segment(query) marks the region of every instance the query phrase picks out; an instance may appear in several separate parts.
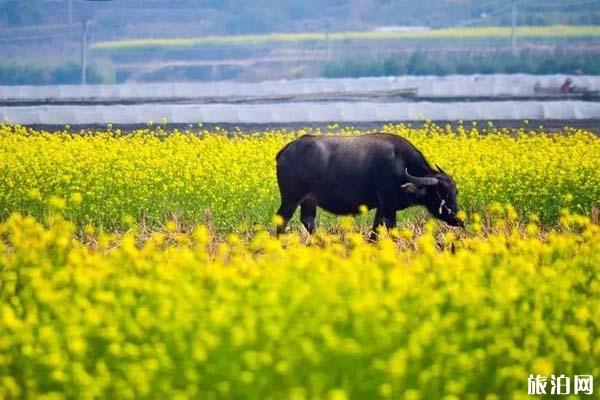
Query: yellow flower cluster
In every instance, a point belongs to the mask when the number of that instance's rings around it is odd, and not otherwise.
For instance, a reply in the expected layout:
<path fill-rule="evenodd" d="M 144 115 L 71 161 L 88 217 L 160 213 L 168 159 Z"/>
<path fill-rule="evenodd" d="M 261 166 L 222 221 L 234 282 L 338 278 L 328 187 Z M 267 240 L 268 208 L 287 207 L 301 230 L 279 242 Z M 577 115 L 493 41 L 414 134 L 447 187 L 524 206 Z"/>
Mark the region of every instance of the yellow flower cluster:
<path fill-rule="evenodd" d="M 437 231 L 433 223 L 427 224 L 422 234 L 399 231 L 373 245 L 365 243 L 361 234 L 349 227 L 338 235 L 318 233 L 307 247 L 294 233 L 279 240 L 262 231 L 247 239 L 231 233 L 226 240 L 215 240 L 203 225 L 181 234 L 174 222 L 151 234 L 136 233 L 135 228 L 123 234 L 94 233 L 93 227 L 79 233 L 74 223 L 54 216 L 42 225 L 32 217 L 14 213 L 0 227 L 0 398 L 71 399 L 203 398 L 384 399 L 526 399 L 528 374 L 600 374 L 600 227 L 585 217 L 564 212 L 557 227 L 547 231 L 532 223 L 523 230 L 510 218 L 497 220 L 483 232 L 461 236 Z M 206 138 L 216 145 L 228 139 Z M 177 159 L 177 154 L 162 154 L 168 159 Z M 257 142 L 241 140 L 242 147 Z M 85 150 L 88 137 L 80 143 Z"/>
<path fill-rule="evenodd" d="M 81 226 L 89 224 L 111 228 L 140 222 L 152 226 L 169 218 L 188 223 L 206 223 L 225 231 L 238 230 L 257 225 L 268 226 L 278 206 L 279 195 L 275 178 L 275 155 L 285 144 L 306 131 L 273 130 L 251 134 L 229 133 L 219 130 L 212 132 L 192 130 L 167 134 L 160 127 L 124 134 L 109 127 L 104 131 L 75 134 L 40 132 L 16 126 L 0 126 L 0 219 L 5 219 L 14 211 L 41 218 L 58 211 Z M 485 132 L 473 126 L 453 128 L 428 124 L 418 129 L 402 125 L 383 127 L 385 131 L 405 136 L 422 150 L 431 163 L 439 164 L 456 179 L 460 192 L 459 205 L 469 213 L 481 211 L 490 203 L 512 204 L 521 215 L 537 214 L 543 224 L 557 222 L 563 206 L 588 216 L 600 198 L 600 140 L 592 133 L 568 129 L 561 133 L 529 132 L 512 132 L 486 127 Z M 338 134 L 361 134 L 355 130 L 329 127 Z M 329 225 L 332 219 L 321 215 L 319 219 Z M 412 214 L 401 212 L 400 217 Z"/>

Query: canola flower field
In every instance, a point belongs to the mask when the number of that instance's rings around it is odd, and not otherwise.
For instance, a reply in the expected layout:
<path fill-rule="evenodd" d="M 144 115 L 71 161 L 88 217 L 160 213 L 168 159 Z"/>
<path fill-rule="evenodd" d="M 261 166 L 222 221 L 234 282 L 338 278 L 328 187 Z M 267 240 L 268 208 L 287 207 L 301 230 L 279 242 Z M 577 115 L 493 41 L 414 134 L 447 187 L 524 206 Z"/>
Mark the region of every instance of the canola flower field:
<path fill-rule="evenodd" d="M 205 223 L 225 232 L 249 229 L 256 225 L 268 226 L 280 202 L 275 176 L 275 155 L 288 141 L 307 132 L 272 131 L 249 134 L 197 131 L 167 133 L 160 126 L 125 134 L 115 130 L 81 134 L 37 132 L 21 127 L 3 126 L 0 130 L 0 172 L 4 178 L 0 183 L 0 218 L 5 219 L 16 210 L 42 219 L 56 209 L 80 226 L 90 224 L 111 229 L 141 222 L 152 227 L 169 219 L 184 223 Z M 405 126 L 385 126 L 382 130 L 402 135 L 412 141 L 432 163 L 438 164 L 454 177 L 460 190 L 459 205 L 467 212 L 482 212 L 486 206 L 509 203 L 522 216 L 536 215 L 545 224 L 557 221 L 561 209 L 566 206 L 578 213 L 588 216 L 600 198 L 600 145 L 597 137 L 586 131 L 567 130 L 561 134 L 522 130 L 514 134 L 493 128 L 461 127 L 455 132 L 449 127 L 428 125 L 418 130 Z M 360 134 L 352 129 L 337 129 L 332 125 L 331 130 L 341 134 Z M 322 215 L 325 225 L 332 219 Z"/>
<path fill-rule="evenodd" d="M 273 236 L 271 219 L 279 201 L 274 175 L 274 155 L 286 143 L 306 131 L 273 131 L 251 134 L 204 132 L 200 127 L 171 134 L 156 126 L 126 135 L 108 126 L 103 132 L 51 133 L 7 125 L 0 128 L 0 398 L 72 399 L 95 398 L 402 399 L 526 399 L 529 374 L 600 375 L 600 227 L 597 220 L 600 191 L 600 139 L 588 132 L 570 129 L 550 134 L 538 129 L 513 131 L 461 126 L 457 130 L 427 124 L 424 128 L 385 126 L 383 130 L 405 136 L 456 179 L 467 224 L 466 230 L 448 228 L 427 218 L 423 212 L 411 212 L 398 227 L 374 244 L 365 242 L 365 231 L 371 216 L 338 219 L 320 213 L 321 228 L 310 238 L 294 224 L 290 233 L 278 239 Z M 355 130 L 331 128 L 338 134 L 361 134 Z"/>

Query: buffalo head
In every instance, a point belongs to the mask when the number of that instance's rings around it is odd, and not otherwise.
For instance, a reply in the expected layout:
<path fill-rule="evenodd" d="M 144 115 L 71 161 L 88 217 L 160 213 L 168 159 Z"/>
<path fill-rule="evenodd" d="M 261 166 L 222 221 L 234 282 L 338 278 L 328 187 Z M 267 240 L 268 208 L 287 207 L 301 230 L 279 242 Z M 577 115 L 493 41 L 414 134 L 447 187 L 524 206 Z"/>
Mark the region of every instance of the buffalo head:
<path fill-rule="evenodd" d="M 452 226 L 463 226 L 463 222 L 457 217 L 458 210 L 457 203 L 457 197 L 458 191 L 455 183 L 449 175 L 436 165 L 438 171 L 429 176 L 421 177 L 414 176 L 409 173 L 408 169 L 405 169 L 405 173 L 408 183 L 404 184 L 403 188 L 416 195 L 418 204 L 425 206 L 432 215 Z"/>

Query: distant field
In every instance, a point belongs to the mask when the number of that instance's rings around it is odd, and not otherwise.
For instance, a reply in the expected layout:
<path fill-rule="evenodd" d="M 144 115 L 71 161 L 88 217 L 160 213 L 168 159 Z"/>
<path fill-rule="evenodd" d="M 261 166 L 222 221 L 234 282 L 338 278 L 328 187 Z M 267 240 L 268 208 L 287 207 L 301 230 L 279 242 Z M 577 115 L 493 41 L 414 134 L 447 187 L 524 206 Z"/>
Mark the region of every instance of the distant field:
<path fill-rule="evenodd" d="M 494 39 L 511 37 L 510 27 L 472 27 L 468 28 L 452 28 L 413 32 L 381 32 L 369 31 L 325 33 L 321 32 L 311 33 L 284 33 L 249 35 L 219 36 L 210 36 L 194 38 L 156 39 L 136 39 L 99 42 L 93 45 L 91 49 L 108 51 L 153 48 L 173 48 L 192 47 L 202 45 L 227 45 L 260 44 L 283 42 L 309 42 L 330 40 L 335 41 L 358 40 L 436 40 L 483 39 L 487 38 Z M 517 32 L 518 37 L 537 38 L 593 38 L 600 37 L 600 26 L 577 26 L 556 25 L 552 26 L 536 26 L 518 27 Z"/>

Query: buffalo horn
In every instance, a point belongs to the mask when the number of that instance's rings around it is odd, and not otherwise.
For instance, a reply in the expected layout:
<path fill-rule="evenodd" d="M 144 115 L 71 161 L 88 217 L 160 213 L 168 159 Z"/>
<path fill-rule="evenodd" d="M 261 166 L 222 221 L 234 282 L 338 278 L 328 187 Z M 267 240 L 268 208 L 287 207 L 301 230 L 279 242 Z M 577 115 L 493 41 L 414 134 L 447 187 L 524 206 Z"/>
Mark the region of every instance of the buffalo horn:
<path fill-rule="evenodd" d="M 405 172 L 409 180 L 410 181 L 415 184 L 425 186 L 434 186 L 438 184 L 438 179 L 433 177 L 419 177 L 413 176 L 409 173 L 407 168 L 406 167 Z"/>

